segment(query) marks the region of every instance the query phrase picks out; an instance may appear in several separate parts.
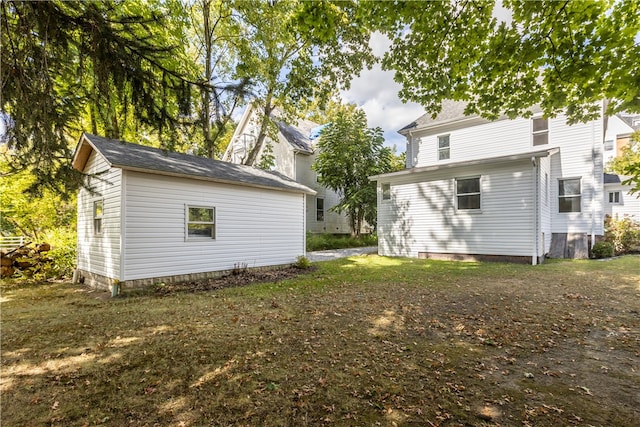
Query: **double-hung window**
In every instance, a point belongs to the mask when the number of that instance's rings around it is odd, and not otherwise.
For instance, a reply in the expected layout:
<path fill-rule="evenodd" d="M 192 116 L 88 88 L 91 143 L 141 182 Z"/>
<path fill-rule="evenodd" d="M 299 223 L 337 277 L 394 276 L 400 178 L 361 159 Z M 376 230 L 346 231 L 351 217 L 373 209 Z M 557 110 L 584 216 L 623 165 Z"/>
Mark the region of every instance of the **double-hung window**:
<path fill-rule="evenodd" d="M 98 235 L 102 233 L 103 211 L 104 206 L 104 202 L 101 198 L 101 200 L 97 200 L 93 202 L 93 228 L 94 234 Z"/>
<path fill-rule="evenodd" d="M 459 178 L 455 180 L 456 190 L 456 204 L 457 210 L 480 210 L 481 206 L 481 192 L 480 177 L 475 177 L 471 178 Z"/>
<path fill-rule="evenodd" d="M 450 159 L 450 135 L 442 135 L 438 137 L 438 160 L 445 160 Z"/>
<path fill-rule="evenodd" d="M 194 206 L 188 205 L 186 207 L 186 236 L 187 240 L 215 239 L 215 207 Z"/>
<path fill-rule="evenodd" d="M 560 213 L 577 212 L 581 212 L 581 178 L 572 178 L 570 179 L 560 179 L 559 181 L 558 204 Z"/>
<path fill-rule="evenodd" d="M 548 119 L 540 117 L 541 118 L 532 118 L 532 142 L 533 146 L 543 145 L 547 145 L 549 142 L 549 126 Z"/>
<path fill-rule="evenodd" d="M 322 198 L 316 198 L 316 219 L 319 223 L 320 222 L 324 221 L 324 199 Z"/>
<path fill-rule="evenodd" d="M 383 183 L 382 186 L 382 200 L 390 200 L 391 198 L 391 191 L 390 184 L 388 183 Z"/>

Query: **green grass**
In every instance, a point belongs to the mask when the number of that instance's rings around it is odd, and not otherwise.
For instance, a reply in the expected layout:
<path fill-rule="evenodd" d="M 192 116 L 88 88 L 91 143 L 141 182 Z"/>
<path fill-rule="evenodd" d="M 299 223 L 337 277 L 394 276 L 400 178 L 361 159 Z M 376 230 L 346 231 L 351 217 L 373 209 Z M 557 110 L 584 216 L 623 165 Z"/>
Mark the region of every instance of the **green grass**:
<path fill-rule="evenodd" d="M 369 246 L 377 246 L 377 235 L 373 234 L 369 235 L 362 235 L 358 238 L 347 235 L 319 234 L 307 233 L 306 240 L 306 251 L 314 251 L 336 249 L 351 248 Z"/>
<path fill-rule="evenodd" d="M 294 425 L 475 425 L 600 425 L 617 426 L 640 425 L 640 257 L 623 257 L 608 261 L 552 261 L 539 266 L 492 263 L 464 263 L 363 256 L 315 264 L 318 268 L 290 280 L 208 292 L 134 296 L 112 299 L 66 283 L 31 285 L 16 283 L 2 285 L 2 379 L 1 384 L 2 426 L 165 425 Z"/>

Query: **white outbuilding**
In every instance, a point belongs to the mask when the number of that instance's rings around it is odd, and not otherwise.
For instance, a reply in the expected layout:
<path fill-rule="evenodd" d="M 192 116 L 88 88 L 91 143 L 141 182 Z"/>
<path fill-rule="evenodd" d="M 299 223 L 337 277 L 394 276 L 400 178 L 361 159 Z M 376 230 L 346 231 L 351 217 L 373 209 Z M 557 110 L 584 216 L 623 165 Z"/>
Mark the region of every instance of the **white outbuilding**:
<path fill-rule="evenodd" d="M 78 253 L 76 279 L 90 285 L 110 289 L 115 293 L 124 288 L 140 287 L 161 282 L 167 283 L 214 277 L 236 269 L 289 265 L 305 254 L 305 196 L 316 194 L 313 190 L 278 173 L 230 163 L 84 134 L 80 139 L 73 158 L 73 167 L 86 175 L 86 181 L 78 196 Z"/>

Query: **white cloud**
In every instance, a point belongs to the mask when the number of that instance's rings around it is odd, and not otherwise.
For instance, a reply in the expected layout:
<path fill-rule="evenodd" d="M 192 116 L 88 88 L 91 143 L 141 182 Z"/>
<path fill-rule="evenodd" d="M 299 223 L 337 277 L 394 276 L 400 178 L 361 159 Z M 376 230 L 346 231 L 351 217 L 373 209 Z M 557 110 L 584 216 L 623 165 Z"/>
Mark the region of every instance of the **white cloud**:
<path fill-rule="evenodd" d="M 364 110 L 367 115 L 369 127 L 379 127 L 383 129 L 385 138 L 385 145 L 391 146 L 396 144 L 398 152 L 403 152 L 405 148 L 405 138 L 396 132 L 424 113 L 424 109 L 417 103 L 404 103 L 397 97 L 401 86 L 393 80 L 393 71 L 383 71 L 378 63 L 370 70 L 364 70 L 360 75 L 352 81 L 350 89 L 341 93 L 343 101 L 356 104 Z M 378 33 L 373 35 L 370 43 L 373 53 L 381 57 L 391 44 L 386 37 Z"/>

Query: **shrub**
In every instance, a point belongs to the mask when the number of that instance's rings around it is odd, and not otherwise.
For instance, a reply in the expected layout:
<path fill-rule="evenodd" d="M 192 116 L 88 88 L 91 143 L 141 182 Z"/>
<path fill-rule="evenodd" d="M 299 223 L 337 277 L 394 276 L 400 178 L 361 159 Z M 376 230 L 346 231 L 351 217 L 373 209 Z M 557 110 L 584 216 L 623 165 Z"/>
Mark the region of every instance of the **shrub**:
<path fill-rule="evenodd" d="M 311 267 L 311 263 L 307 257 L 303 256 L 298 256 L 297 259 L 296 263 L 293 265 L 297 268 L 302 269 L 307 269 Z"/>
<path fill-rule="evenodd" d="M 601 241 L 594 244 L 592 248 L 592 256 L 597 259 L 604 258 L 608 258 L 614 256 L 614 246 L 611 242 L 605 241 Z"/>
<path fill-rule="evenodd" d="M 634 220 L 629 217 L 624 217 L 621 219 L 617 219 L 607 215 L 605 219 L 605 241 L 610 242 L 613 246 L 614 250 L 616 254 L 624 254 L 640 250 L 640 222 Z"/>
<path fill-rule="evenodd" d="M 352 237 L 348 235 L 319 234 L 307 233 L 307 238 L 306 251 L 313 251 L 348 248 L 370 246 L 377 246 L 377 235 L 374 234 L 362 235 L 358 238 Z"/>

